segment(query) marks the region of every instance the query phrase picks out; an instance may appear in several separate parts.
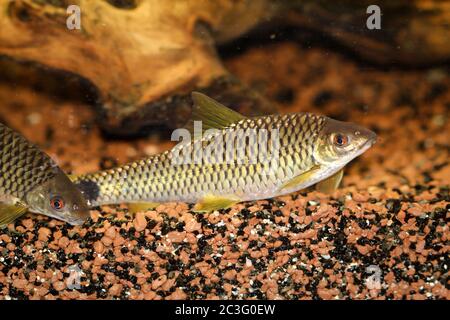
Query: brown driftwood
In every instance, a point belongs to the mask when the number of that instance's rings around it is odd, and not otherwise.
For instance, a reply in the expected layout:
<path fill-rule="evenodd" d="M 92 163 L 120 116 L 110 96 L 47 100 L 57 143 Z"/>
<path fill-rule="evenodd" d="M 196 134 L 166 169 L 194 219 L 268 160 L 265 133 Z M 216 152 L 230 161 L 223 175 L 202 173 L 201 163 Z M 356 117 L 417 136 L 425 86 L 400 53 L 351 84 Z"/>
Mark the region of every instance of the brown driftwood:
<path fill-rule="evenodd" d="M 201 90 L 228 104 L 242 107 L 246 113 L 265 113 L 273 111 L 273 107 L 262 97 L 244 86 L 227 72 L 216 54 L 215 45 L 227 42 L 268 21 L 321 31 L 343 43 L 364 57 L 380 63 L 405 63 L 413 65 L 435 63 L 448 60 L 450 56 L 449 26 L 450 6 L 448 1 L 428 0 L 380 0 L 377 4 L 383 9 L 382 30 L 370 31 L 365 28 L 366 8 L 372 1 L 341 0 L 337 1 L 287 0 L 282 1 L 258 0 L 250 1 L 210 0 L 0 0 L 0 54 L 22 61 L 30 61 L 44 66 L 77 74 L 94 85 L 99 93 L 101 123 L 108 131 L 120 134 L 136 133 L 144 126 L 166 123 L 177 126 L 184 121 L 190 109 L 189 93 L 194 90 Z M 66 9 L 69 4 L 78 4 L 81 9 L 81 30 L 68 30 Z"/>
<path fill-rule="evenodd" d="M 247 97 L 247 106 L 257 113 L 270 111 L 271 106 L 255 94 L 251 93 L 226 71 L 216 54 L 212 34 L 223 42 L 246 31 L 271 13 L 266 2 L 194 1 L 162 1 L 158 0 L 136 1 L 119 1 L 87 0 L 69 1 L 81 8 L 81 30 L 69 30 L 66 26 L 68 1 L 0 0 L 0 49 L 0 53 L 18 59 L 35 62 L 53 68 L 72 72 L 86 78 L 97 87 L 100 95 L 104 127 L 116 132 L 133 133 L 144 125 L 157 124 L 169 119 L 173 122 L 178 118 L 185 119 L 189 104 L 187 98 L 190 91 L 201 88 L 217 93 L 222 90 L 230 96 Z M 121 9 L 112 4 L 132 4 Z M 176 101 L 179 110 L 170 110 Z"/>

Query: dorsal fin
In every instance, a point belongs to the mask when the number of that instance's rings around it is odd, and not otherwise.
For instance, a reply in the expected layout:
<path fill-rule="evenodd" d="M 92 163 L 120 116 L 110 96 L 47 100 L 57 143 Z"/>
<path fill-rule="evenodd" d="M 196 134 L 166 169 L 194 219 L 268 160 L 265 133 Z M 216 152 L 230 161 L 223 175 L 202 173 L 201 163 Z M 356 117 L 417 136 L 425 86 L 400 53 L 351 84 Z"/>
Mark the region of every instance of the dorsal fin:
<path fill-rule="evenodd" d="M 217 129 L 221 129 L 246 118 L 246 117 L 235 111 L 223 105 L 211 98 L 199 92 L 192 92 L 192 97 L 193 103 L 191 120 L 188 123 L 187 128 L 193 135 L 194 121 L 202 121 L 202 132 L 212 128 Z"/>

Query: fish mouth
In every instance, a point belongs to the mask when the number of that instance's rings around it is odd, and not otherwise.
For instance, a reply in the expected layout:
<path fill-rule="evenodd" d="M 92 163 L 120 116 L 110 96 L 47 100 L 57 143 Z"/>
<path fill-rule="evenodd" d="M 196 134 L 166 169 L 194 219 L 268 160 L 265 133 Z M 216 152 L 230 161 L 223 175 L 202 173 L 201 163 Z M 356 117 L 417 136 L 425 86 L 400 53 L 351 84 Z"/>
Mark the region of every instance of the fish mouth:
<path fill-rule="evenodd" d="M 376 143 L 378 138 L 376 133 L 370 130 L 365 129 L 366 133 L 367 140 L 362 144 L 361 149 L 365 151 Z"/>
<path fill-rule="evenodd" d="M 368 141 L 369 142 L 371 143 L 371 147 L 372 146 L 377 142 L 378 138 L 376 133 L 372 131 L 370 131 L 370 133 Z"/>
<path fill-rule="evenodd" d="M 377 138 L 375 134 L 375 137 L 372 139 L 370 139 L 363 144 L 363 148 L 368 148 L 364 150 L 366 150 L 374 145 L 377 141 Z"/>
<path fill-rule="evenodd" d="M 375 135 L 373 139 L 372 139 L 367 142 L 366 143 L 368 147 L 366 148 L 368 149 L 372 147 L 372 146 L 376 144 L 377 140 L 377 136 Z"/>
<path fill-rule="evenodd" d="M 84 224 L 90 216 L 90 210 L 86 208 L 73 213 L 71 214 L 74 215 L 70 218 L 66 220 L 66 222 L 72 225 L 80 225 Z"/>
<path fill-rule="evenodd" d="M 79 218 L 81 219 L 68 220 L 64 221 L 66 222 L 73 226 L 78 226 L 83 225 L 86 220 L 87 219 L 83 219 Z"/>
<path fill-rule="evenodd" d="M 352 158 L 353 159 L 359 156 L 365 152 L 374 145 L 377 141 L 377 135 L 372 131 L 367 130 L 368 132 L 366 136 L 368 137 L 366 141 L 361 145 L 359 149 L 356 153 Z"/>

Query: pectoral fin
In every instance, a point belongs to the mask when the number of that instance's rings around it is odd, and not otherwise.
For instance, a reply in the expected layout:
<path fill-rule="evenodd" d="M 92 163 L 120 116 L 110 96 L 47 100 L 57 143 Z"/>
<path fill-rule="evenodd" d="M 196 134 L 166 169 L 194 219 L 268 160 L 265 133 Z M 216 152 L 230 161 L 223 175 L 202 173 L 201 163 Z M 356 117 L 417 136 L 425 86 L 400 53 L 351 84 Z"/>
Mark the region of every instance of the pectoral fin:
<path fill-rule="evenodd" d="M 27 207 L 22 204 L 18 203 L 13 205 L 0 203 L 0 228 L 6 227 L 6 225 L 12 222 L 27 212 Z"/>
<path fill-rule="evenodd" d="M 161 203 L 151 202 L 142 202 L 138 203 L 129 203 L 128 206 L 128 211 L 131 213 L 136 213 L 141 211 L 145 211 L 147 210 L 156 208 Z"/>
<path fill-rule="evenodd" d="M 328 193 L 332 192 L 338 188 L 343 176 L 343 169 L 341 169 L 333 175 L 326 179 L 321 181 L 320 182 L 316 184 L 316 190 L 317 190 L 324 193 Z"/>
<path fill-rule="evenodd" d="M 228 208 L 239 201 L 240 200 L 235 198 L 229 197 L 230 198 L 225 197 L 209 195 L 210 196 L 206 196 L 194 206 L 193 211 L 200 212 L 207 212 Z"/>
<path fill-rule="evenodd" d="M 282 185 L 279 189 L 280 192 L 292 189 L 307 182 L 320 168 L 320 167 L 321 166 L 318 165 L 314 166 L 310 169 L 296 176 Z"/>

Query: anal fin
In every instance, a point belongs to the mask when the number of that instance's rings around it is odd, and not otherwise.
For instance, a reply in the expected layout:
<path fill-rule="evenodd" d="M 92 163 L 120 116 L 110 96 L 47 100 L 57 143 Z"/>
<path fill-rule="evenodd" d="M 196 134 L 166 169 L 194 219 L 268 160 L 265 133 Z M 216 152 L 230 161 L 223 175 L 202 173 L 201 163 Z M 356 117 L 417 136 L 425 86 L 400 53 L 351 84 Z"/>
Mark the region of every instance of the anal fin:
<path fill-rule="evenodd" d="M 209 212 L 217 210 L 224 209 L 231 207 L 235 203 L 239 202 L 239 199 L 233 198 L 232 197 L 220 196 L 209 195 L 207 196 L 206 196 L 194 206 L 193 211 L 198 212 Z"/>
<path fill-rule="evenodd" d="M 153 209 L 160 205 L 160 203 L 154 202 L 141 202 L 137 203 L 129 203 L 128 206 L 128 211 L 133 214 L 141 211 L 145 211 L 151 209 Z"/>

